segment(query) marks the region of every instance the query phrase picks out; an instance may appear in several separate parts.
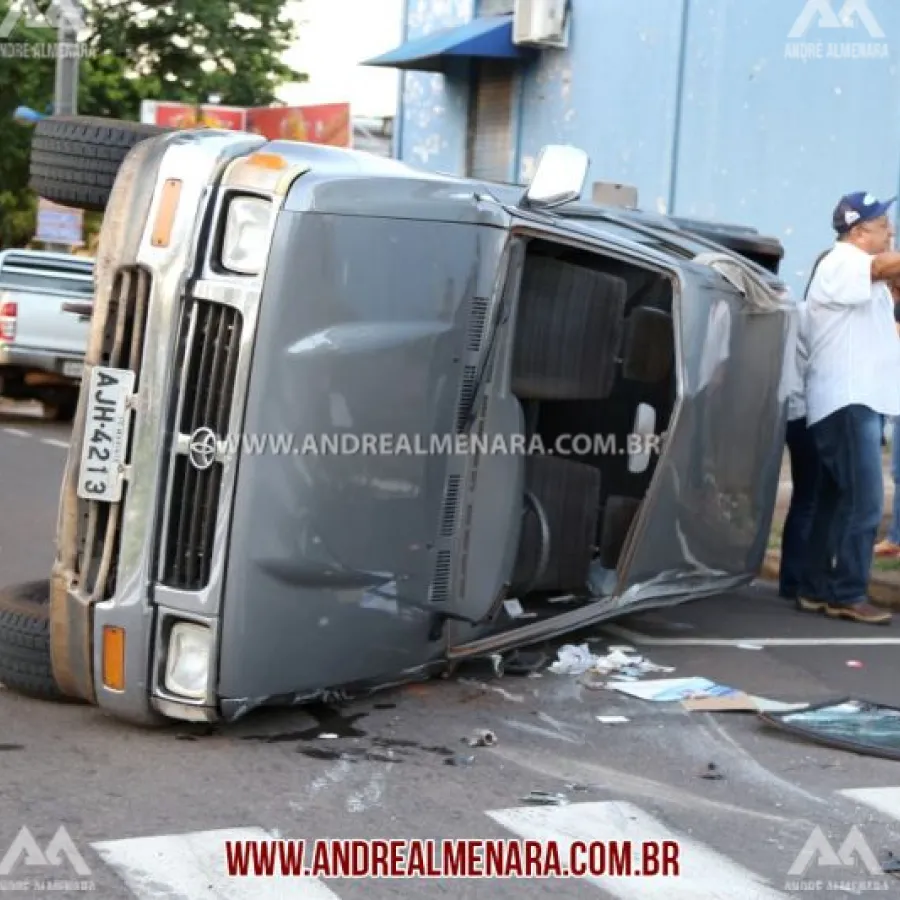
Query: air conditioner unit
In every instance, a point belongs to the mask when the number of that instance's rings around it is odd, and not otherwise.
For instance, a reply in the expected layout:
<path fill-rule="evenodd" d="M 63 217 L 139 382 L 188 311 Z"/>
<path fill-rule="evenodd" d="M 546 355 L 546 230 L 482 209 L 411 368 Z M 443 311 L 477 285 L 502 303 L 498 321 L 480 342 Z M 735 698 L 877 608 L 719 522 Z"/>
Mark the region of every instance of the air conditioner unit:
<path fill-rule="evenodd" d="M 514 44 L 526 46 L 563 49 L 568 48 L 571 6 L 571 0 L 515 0 L 513 38 Z"/>

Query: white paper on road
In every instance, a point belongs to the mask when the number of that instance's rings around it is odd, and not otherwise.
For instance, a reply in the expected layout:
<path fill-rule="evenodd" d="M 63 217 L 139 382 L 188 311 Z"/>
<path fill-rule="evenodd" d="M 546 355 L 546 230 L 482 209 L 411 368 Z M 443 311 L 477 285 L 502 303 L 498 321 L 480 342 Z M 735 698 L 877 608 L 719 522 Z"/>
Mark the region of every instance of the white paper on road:
<path fill-rule="evenodd" d="M 728 686 L 718 684 L 708 679 L 700 677 L 685 677 L 681 678 L 661 679 L 637 682 L 625 682 L 611 681 L 606 683 L 606 687 L 638 698 L 655 702 L 676 702 L 693 698 L 728 697 L 740 695 L 740 691 Z"/>
<path fill-rule="evenodd" d="M 717 712 L 736 711 L 781 712 L 800 710 L 808 707 L 807 703 L 786 703 L 752 695 L 729 686 L 719 684 L 703 677 L 687 677 L 637 682 L 607 682 L 606 687 L 650 702 L 681 702 L 688 710 Z"/>

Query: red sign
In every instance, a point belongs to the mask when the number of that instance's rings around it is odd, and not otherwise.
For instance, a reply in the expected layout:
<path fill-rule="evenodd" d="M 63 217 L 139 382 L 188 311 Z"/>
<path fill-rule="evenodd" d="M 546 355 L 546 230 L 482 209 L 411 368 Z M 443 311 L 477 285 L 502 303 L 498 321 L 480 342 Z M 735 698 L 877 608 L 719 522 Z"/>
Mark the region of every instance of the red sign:
<path fill-rule="evenodd" d="M 350 147 L 352 131 L 350 105 L 345 103 L 298 107 L 264 107 L 250 108 L 209 105 L 198 108 L 185 103 L 143 101 L 141 118 L 143 122 L 179 129 L 203 127 L 233 130 L 242 130 L 261 135 L 270 140 L 289 140 L 343 147 Z"/>
<path fill-rule="evenodd" d="M 351 138 L 351 120 L 349 104 L 329 104 L 307 107 L 264 107 L 249 109 L 248 114 L 248 130 L 272 140 L 289 140 L 343 147 L 349 147 Z"/>
<path fill-rule="evenodd" d="M 231 130 L 247 130 L 247 112 L 246 108 L 209 105 L 198 108 L 189 104 L 170 102 L 147 102 L 142 111 L 142 120 L 162 126 L 180 129 L 202 127 Z"/>

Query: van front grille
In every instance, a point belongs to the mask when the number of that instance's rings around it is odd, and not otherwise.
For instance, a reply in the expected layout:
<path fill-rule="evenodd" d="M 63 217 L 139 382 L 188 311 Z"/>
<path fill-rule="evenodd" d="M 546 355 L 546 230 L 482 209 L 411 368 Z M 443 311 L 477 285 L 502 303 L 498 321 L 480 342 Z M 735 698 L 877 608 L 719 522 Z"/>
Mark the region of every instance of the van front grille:
<path fill-rule="evenodd" d="M 227 439 L 241 341 L 242 317 L 236 308 L 218 303 L 195 299 L 186 303 L 180 324 L 178 361 L 179 373 L 173 407 L 176 411 L 175 429 L 180 437 L 175 438 L 165 514 L 162 546 L 161 583 L 168 587 L 184 590 L 199 590 L 208 585 L 222 478 L 222 463 L 216 450 Z"/>
<path fill-rule="evenodd" d="M 135 391 L 140 383 L 140 371 L 151 290 L 151 277 L 147 271 L 137 266 L 125 266 L 117 270 L 113 279 L 111 293 L 106 307 L 98 365 L 126 369 L 135 372 Z M 123 488 L 121 500 L 117 504 L 78 498 L 78 515 L 75 569 L 81 591 L 97 600 L 109 599 L 115 593 L 115 580 L 121 535 L 120 514 L 127 490 L 127 483 Z M 131 415 L 125 462 L 129 464 L 135 416 Z M 95 301 L 95 311 L 104 309 L 103 305 Z"/>

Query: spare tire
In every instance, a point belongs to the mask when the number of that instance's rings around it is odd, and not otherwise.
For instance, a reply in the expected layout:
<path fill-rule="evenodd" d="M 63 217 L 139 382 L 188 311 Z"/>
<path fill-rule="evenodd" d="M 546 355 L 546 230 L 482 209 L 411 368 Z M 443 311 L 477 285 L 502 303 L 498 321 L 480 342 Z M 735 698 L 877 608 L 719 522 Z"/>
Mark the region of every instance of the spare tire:
<path fill-rule="evenodd" d="M 41 197 L 55 203 L 88 211 L 104 212 L 120 165 L 130 150 L 141 141 L 172 130 L 161 126 L 122 120 L 74 116 L 49 116 L 36 123 L 31 149 L 29 186 Z"/>
<path fill-rule="evenodd" d="M 57 702 L 74 702 L 61 692 L 53 676 L 50 650 L 49 595 L 50 586 L 48 579 L 16 585 L 0 590 L 0 684 L 11 690 L 24 695 Z"/>

